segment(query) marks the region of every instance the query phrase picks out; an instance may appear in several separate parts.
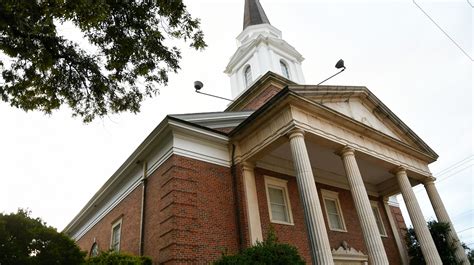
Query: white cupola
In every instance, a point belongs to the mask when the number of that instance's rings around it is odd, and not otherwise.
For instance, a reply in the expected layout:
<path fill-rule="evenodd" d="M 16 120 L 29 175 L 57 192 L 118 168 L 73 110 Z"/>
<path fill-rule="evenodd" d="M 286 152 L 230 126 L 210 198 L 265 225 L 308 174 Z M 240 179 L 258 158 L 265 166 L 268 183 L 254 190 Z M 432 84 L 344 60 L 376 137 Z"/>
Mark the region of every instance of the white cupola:
<path fill-rule="evenodd" d="M 242 93 L 264 74 L 271 71 L 299 84 L 305 83 L 301 65 L 304 58 L 297 50 L 282 39 L 282 32 L 271 25 L 259 1 L 260 0 L 246 0 L 245 3 L 243 31 L 236 37 L 237 41 L 238 49 L 231 58 L 224 72 L 229 75 L 231 83 L 231 90 L 232 98 L 235 98 Z"/>

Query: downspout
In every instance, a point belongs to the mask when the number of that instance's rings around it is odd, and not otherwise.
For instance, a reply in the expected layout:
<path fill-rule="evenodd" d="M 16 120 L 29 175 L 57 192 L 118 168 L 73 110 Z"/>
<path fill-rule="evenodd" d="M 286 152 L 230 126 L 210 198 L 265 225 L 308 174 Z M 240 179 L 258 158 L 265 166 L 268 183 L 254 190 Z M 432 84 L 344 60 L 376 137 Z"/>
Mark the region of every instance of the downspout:
<path fill-rule="evenodd" d="M 143 256 L 144 252 L 144 238 L 145 218 L 145 210 L 146 198 L 147 178 L 147 162 L 143 161 L 143 176 L 141 181 L 142 183 L 142 192 L 141 207 L 140 228 L 139 252 L 139 256 Z"/>
<path fill-rule="evenodd" d="M 240 198 L 237 186 L 238 181 L 237 178 L 235 162 L 235 146 L 236 145 L 232 144 L 231 170 L 231 174 L 233 182 L 234 192 L 234 197 L 236 201 L 235 205 L 236 205 L 235 209 L 236 215 L 236 220 L 238 236 L 238 240 L 239 252 L 243 249 L 243 233 L 240 220 L 241 213 L 240 206 Z"/>

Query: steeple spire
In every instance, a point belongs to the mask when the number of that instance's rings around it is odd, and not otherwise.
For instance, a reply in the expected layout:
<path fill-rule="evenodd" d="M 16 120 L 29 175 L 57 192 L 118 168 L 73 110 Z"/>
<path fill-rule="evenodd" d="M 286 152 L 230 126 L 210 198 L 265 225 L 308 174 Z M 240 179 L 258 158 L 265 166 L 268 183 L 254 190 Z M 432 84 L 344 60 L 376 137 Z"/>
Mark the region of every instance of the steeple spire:
<path fill-rule="evenodd" d="M 270 24 L 270 23 L 259 1 L 260 0 L 246 0 L 245 3 L 244 14 L 244 18 L 243 29 L 245 30 L 248 26 L 262 24 Z"/>

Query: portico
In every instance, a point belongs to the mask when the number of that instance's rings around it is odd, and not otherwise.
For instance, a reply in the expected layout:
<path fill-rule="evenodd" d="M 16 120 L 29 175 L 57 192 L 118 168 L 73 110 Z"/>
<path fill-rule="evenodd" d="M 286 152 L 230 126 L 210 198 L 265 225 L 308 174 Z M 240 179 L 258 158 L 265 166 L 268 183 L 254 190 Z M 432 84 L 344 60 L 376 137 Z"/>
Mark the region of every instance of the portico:
<path fill-rule="evenodd" d="M 426 182 L 427 188 L 440 221 L 449 220 L 440 200 L 429 181 L 433 179 L 427 165 L 436 159 L 436 154 L 402 123 L 395 124 L 396 117 L 365 88 L 349 88 L 341 89 L 329 96 L 323 87 L 304 87 L 295 85 L 284 89 L 269 102 L 253 115 L 252 123 L 241 124 L 232 137 L 237 149 L 235 158 L 237 162 L 251 164 L 255 167 L 285 174 L 296 178 L 300 200 L 304 211 L 305 225 L 312 258 L 314 264 L 334 264 L 333 254 L 335 246 L 330 244 L 327 227 L 330 227 L 324 213 L 328 211 L 318 192 L 319 183 L 349 190 L 355 207 L 370 264 L 389 264 L 380 229 L 380 222 L 373 210 L 371 200 L 386 201 L 389 196 L 401 193 L 407 205 L 411 219 L 422 246 L 424 256 L 429 264 L 442 264 L 411 186 Z M 244 186 L 252 243 L 262 238 L 261 218 L 257 209 L 264 207 L 258 204 L 256 191 L 253 171 L 247 168 L 243 173 L 245 181 Z M 397 247 L 403 264 L 407 262 L 404 241 L 397 228 L 390 225 L 391 236 L 397 239 Z M 376 118 L 368 116 L 376 114 L 375 109 L 379 112 Z M 382 124 L 375 124 L 374 119 L 380 120 Z M 385 211 L 386 207 L 380 207 L 379 210 Z M 361 113 L 367 116 L 357 117 Z M 454 243 L 456 233 L 452 236 Z M 400 132 L 406 130 L 405 135 Z"/>

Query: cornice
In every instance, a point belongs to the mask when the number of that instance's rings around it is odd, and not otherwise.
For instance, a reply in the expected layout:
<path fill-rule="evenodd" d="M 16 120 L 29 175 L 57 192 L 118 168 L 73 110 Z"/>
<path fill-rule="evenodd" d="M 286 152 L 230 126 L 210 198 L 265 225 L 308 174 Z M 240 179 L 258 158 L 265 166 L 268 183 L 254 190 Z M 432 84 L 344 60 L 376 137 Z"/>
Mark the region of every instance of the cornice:
<path fill-rule="evenodd" d="M 189 150 L 184 146 L 175 146 L 174 139 L 176 135 L 180 135 L 191 136 L 199 142 L 206 141 L 227 147 L 229 138 L 223 133 L 207 128 L 185 122 L 177 119 L 173 119 L 166 117 L 149 135 L 137 148 L 121 166 L 106 182 L 96 193 L 73 219 L 63 230 L 66 234 L 73 236 L 77 239 L 104 217 L 109 212 L 135 188 L 140 182 L 140 178 L 131 181 L 138 176 L 133 175 L 136 165 L 153 157 L 157 152 L 161 154 L 154 163 L 149 165 L 149 169 L 146 178 L 150 175 L 173 154 L 184 156 L 211 163 L 223 166 L 230 166 L 229 157 L 215 157 L 204 152 L 196 152 Z M 96 205 L 104 205 L 99 214 Z M 114 194 L 119 197 L 111 199 Z M 228 151 L 224 152 L 228 156 Z M 89 221 L 84 224 L 85 220 Z"/>
<path fill-rule="evenodd" d="M 223 73 L 230 75 L 234 73 L 236 69 L 238 69 L 242 63 L 247 57 L 241 55 L 245 54 L 249 54 L 262 43 L 270 46 L 276 51 L 280 50 L 287 54 L 291 56 L 300 63 L 305 59 L 295 48 L 285 41 L 285 40 L 267 36 L 260 35 L 253 40 L 246 43 L 239 47 L 230 60 Z"/>

